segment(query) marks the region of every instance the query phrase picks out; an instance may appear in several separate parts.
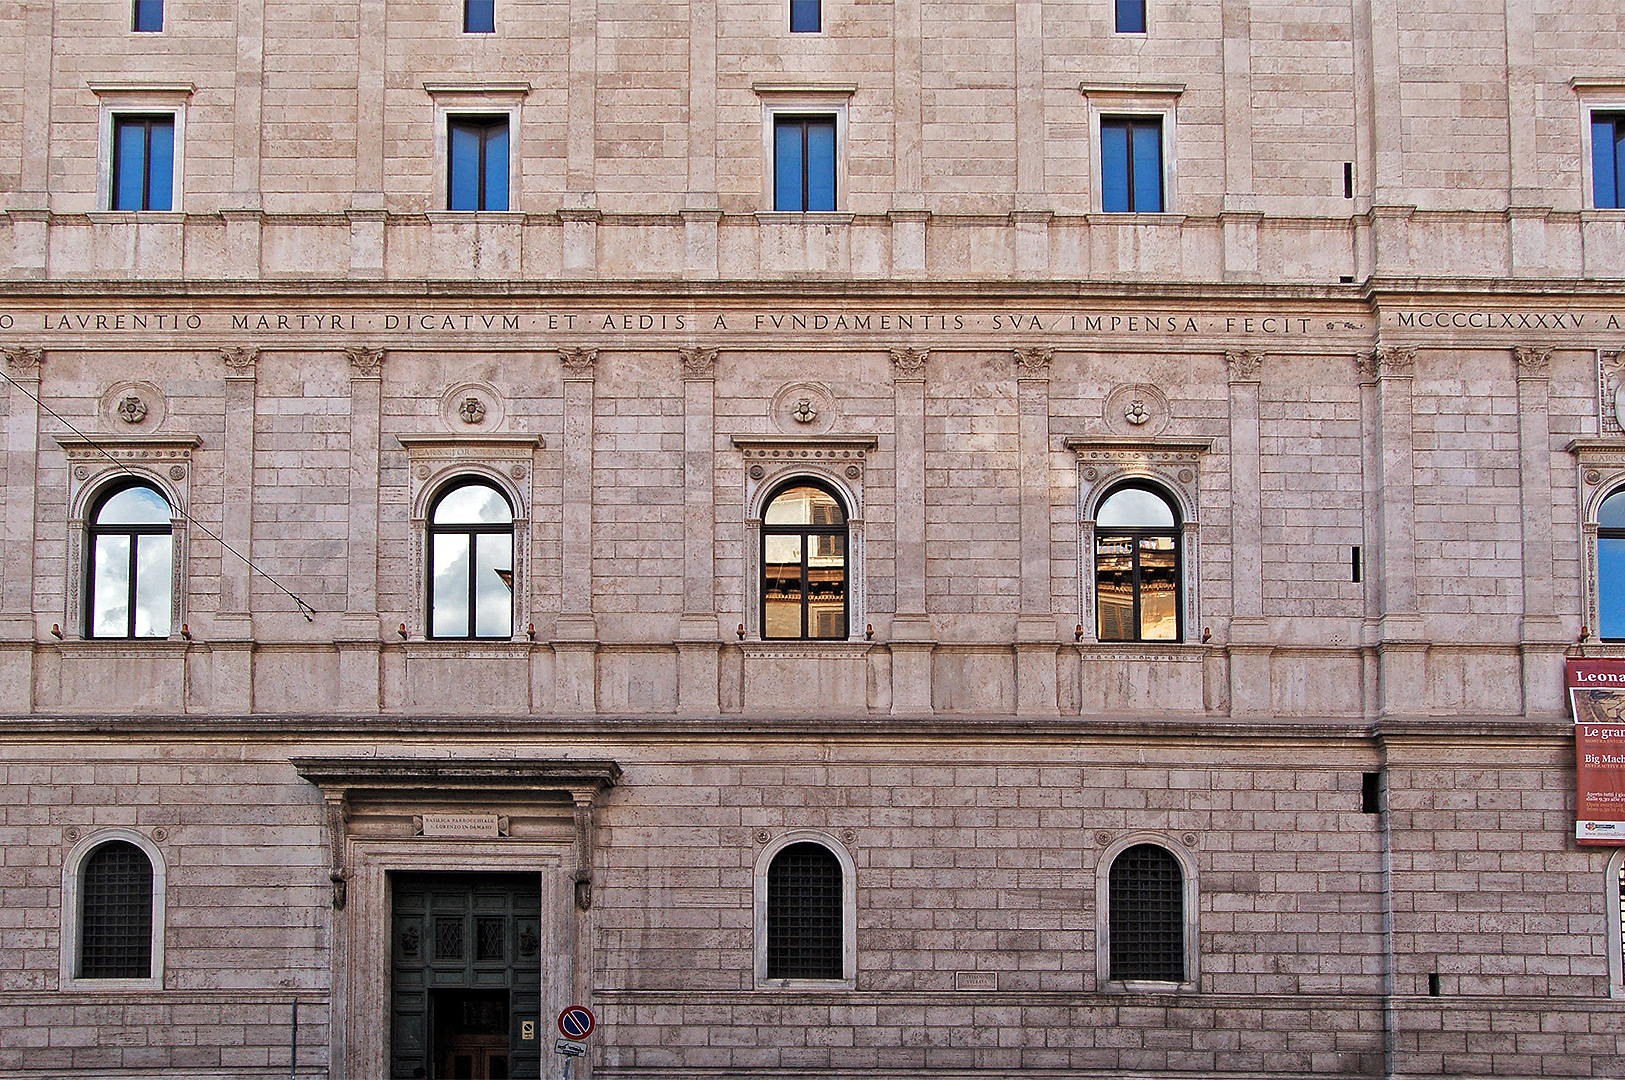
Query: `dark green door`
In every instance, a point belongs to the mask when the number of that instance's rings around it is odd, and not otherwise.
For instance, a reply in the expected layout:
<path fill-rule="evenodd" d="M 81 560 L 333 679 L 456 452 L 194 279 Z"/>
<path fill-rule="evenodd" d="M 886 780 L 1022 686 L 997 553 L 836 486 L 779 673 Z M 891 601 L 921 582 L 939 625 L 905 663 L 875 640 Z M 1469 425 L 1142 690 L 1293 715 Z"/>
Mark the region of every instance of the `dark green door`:
<path fill-rule="evenodd" d="M 464 1080 L 502 1080 L 540 1077 L 540 887 L 536 875 L 484 873 L 393 874 L 391 1076 L 405 1080 L 418 1076 Z"/>

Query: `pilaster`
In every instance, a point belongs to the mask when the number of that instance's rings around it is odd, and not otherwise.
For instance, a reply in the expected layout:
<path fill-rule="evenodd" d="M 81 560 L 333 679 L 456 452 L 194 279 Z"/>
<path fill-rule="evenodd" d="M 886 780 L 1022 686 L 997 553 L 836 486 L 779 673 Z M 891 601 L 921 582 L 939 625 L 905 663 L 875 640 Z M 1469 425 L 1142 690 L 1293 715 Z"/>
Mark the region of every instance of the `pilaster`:
<path fill-rule="evenodd" d="M 678 676 L 679 712 L 689 715 L 714 715 L 719 711 L 718 684 L 719 630 L 715 607 L 715 445 L 714 380 L 718 351 L 712 348 L 686 347 L 680 350 L 684 407 L 684 600 L 678 645 Z"/>

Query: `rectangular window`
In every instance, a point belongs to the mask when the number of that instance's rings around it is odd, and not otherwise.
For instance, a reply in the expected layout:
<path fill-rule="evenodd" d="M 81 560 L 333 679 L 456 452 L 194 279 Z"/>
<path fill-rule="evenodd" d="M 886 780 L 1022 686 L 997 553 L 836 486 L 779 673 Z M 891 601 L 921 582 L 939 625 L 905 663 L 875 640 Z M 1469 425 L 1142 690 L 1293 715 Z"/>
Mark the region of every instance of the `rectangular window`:
<path fill-rule="evenodd" d="M 132 29 L 136 32 L 161 32 L 163 28 L 163 7 L 162 0 L 134 0 L 132 14 Z"/>
<path fill-rule="evenodd" d="M 1108 212 L 1158 213 L 1164 210 L 1162 143 L 1162 123 L 1160 118 L 1102 118 L 1100 126 L 1102 157 L 1102 210 Z"/>
<path fill-rule="evenodd" d="M 821 0 L 790 0 L 790 29 L 792 33 L 821 33 Z"/>
<path fill-rule="evenodd" d="M 509 209 L 509 133 L 507 116 L 462 116 L 448 120 L 448 209 L 453 210 L 480 211 L 505 211 Z"/>
<path fill-rule="evenodd" d="M 1599 209 L 1625 209 L 1625 113 L 1592 113 L 1593 205 Z"/>
<path fill-rule="evenodd" d="M 827 116 L 776 117 L 774 128 L 774 170 L 775 188 L 774 209 L 781 211 L 833 211 L 836 207 L 836 117 Z"/>
<path fill-rule="evenodd" d="M 143 211 L 167 211 L 173 208 L 174 178 L 174 116 L 169 114 L 114 117 L 112 132 L 112 168 L 110 208 L 114 210 Z"/>
<path fill-rule="evenodd" d="M 464 0 L 464 33 L 494 33 L 494 0 Z"/>
<path fill-rule="evenodd" d="M 1117 33 L 1132 33 L 1141 34 L 1146 33 L 1146 0 L 1115 0 L 1115 28 Z"/>

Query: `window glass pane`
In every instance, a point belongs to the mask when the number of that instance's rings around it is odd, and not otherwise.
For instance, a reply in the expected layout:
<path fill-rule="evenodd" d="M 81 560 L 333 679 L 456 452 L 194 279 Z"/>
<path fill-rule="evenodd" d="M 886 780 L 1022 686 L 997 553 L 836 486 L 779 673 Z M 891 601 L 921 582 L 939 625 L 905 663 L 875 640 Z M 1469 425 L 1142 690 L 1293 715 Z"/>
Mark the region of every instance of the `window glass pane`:
<path fill-rule="evenodd" d="M 464 31 L 468 33 L 494 33 L 494 0 L 465 0 L 465 20 Z"/>
<path fill-rule="evenodd" d="M 790 0 L 790 31 L 797 33 L 813 33 L 820 32 L 820 0 Z"/>
<path fill-rule="evenodd" d="M 431 521 L 436 524 L 511 524 L 513 519 L 511 509 L 502 494 L 494 488 L 484 484 L 466 484 L 448 493 L 437 503 Z"/>
<path fill-rule="evenodd" d="M 131 487 L 118 492 L 106 500 L 98 510 L 94 521 L 98 525 L 171 525 L 171 507 L 164 498 L 152 489 L 143 487 Z"/>
<path fill-rule="evenodd" d="M 481 209 L 489 211 L 505 211 L 509 209 L 509 157 L 508 152 L 509 134 L 506 122 L 499 122 L 488 127 L 485 142 L 485 176 L 484 197 Z"/>
<path fill-rule="evenodd" d="M 1625 528 L 1625 491 L 1621 491 L 1608 496 L 1603 502 L 1599 510 L 1598 523 L 1601 527 L 1610 528 Z"/>
<path fill-rule="evenodd" d="M 145 210 L 144 200 L 146 185 L 146 125 L 140 121 L 130 120 L 115 121 L 112 210 Z"/>
<path fill-rule="evenodd" d="M 1102 207 L 1105 212 L 1128 212 L 1131 208 L 1129 198 L 1129 155 L 1128 142 L 1129 132 L 1126 124 L 1103 122 L 1101 126 L 1102 158 Z"/>
<path fill-rule="evenodd" d="M 847 632 L 845 616 L 846 586 L 845 561 L 845 535 L 816 535 L 809 537 L 808 580 L 809 636 L 817 638 L 844 638 Z"/>
<path fill-rule="evenodd" d="M 162 17 L 163 11 L 162 0 L 134 0 L 133 17 L 133 29 L 137 32 L 158 32 L 162 30 Z"/>
<path fill-rule="evenodd" d="M 807 184 L 806 210 L 811 211 L 833 211 L 835 207 L 835 125 L 833 119 L 811 121 L 807 122 L 807 162 L 806 166 Z"/>
<path fill-rule="evenodd" d="M 1142 537 L 1138 539 L 1140 567 L 1140 603 L 1141 639 L 1146 640 L 1176 640 L 1177 634 L 1177 554 L 1173 537 Z"/>
<path fill-rule="evenodd" d="M 465 637 L 469 634 L 468 619 L 470 560 L 470 538 L 467 534 L 431 535 L 431 635 L 437 637 Z"/>
<path fill-rule="evenodd" d="M 797 487 L 782 492 L 774 498 L 764 515 L 764 525 L 839 525 L 845 523 L 844 510 L 835 498 L 823 490 L 812 487 Z"/>
<path fill-rule="evenodd" d="M 802 540 L 800 536 L 769 536 L 764 537 L 764 617 L 763 636 L 773 638 L 800 637 L 802 633 L 802 603 L 801 580 Z"/>
<path fill-rule="evenodd" d="M 137 536 L 135 637 L 167 637 L 171 631 L 172 555 L 173 538 L 170 534 Z"/>
<path fill-rule="evenodd" d="M 1144 0 L 1116 0 L 1115 10 L 1116 18 L 1116 33 L 1146 33 L 1145 17 L 1146 13 Z"/>
<path fill-rule="evenodd" d="M 1160 123 L 1135 124 L 1133 131 L 1133 211 L 1143 213 L 1161 212 L 1163 208 Z"/>
<path fill-rule="evenodd" d="M 1593 172 L 1594 204 L 1596 208 L 1621 208 L 1619 173 L 1621 149 L 1617 139 L 1621 125 L 1612 116 L 1594 115 L 1592 124 Z"/>
<path fill-rule="evenodd" d="M 448 208 L 452 210 L 478 210 L 480 193 L 479 161 L 481 140 L 478 129 L 466 124 L 452 123 L 448 130 L 449 179 L 448 188 Z"/>
<path fill-rule="evenodd" d="M 509 637 L 512 633 L 512 534 L 475 535 L 475 561 L 474 578 L 476 622 L 475 637 Z"/>
<path fill-rule="evenodd" d="M 1598 542 L 1598 564 L 1600 619 L 1599 636 L 1609 640 L 1625 639 L 1625 538 L 1601 538 Z"/>
<path fill-rule="evenodd" d="M 157 211 L 172 210 L 173 184 L 173 121 L 155 121 L 150 122 L 149 156 L 147 175 L 147 194 L 146 209 Z"/>
<path fill-rule="evenodd" d="M 774 209 L 782 211 L 802 211 L 806 209 L 803 186 L 804 163 L 803 156 L 803 125 L 801 121 L 779 120 L 775 126 L 775 196 Z"/>
<path fill-rule="evenodd" d="M 1142 488 L 1123 488 L 1110 495 L 1097 511 L 1096 520 L 1098 526 L 1110 528 L 1173 528 L 1176 523 L 1172 509 L 1166 501 L 1152 491 Z"/>
<path fill-rule="evenodd" d="M 1135 636 L 1133 609 L 1133 540 L 1128 536 L 1096 535 L 1096 577 L 1097 635 L 1100 640 L 1133 640 Z"/>
<path fill-rule="evenodd" d="M 93 537 L 92 594 L 90 632 L 92 637 L 123 637 L 129 633 L 129 578 L 131 537 L 126 535 L 99 535 Z"/>

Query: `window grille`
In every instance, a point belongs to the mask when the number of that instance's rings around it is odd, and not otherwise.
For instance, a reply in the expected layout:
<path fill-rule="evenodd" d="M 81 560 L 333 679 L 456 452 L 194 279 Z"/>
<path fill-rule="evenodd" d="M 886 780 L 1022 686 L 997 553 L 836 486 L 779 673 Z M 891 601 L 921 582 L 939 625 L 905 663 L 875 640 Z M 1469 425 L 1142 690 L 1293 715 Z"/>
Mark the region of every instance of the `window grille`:
<path fill-rule="evenodd" d="M 464 929 L 462 916 L 451 917 L 436 917 L 434 921 L 435 939 L 435 960 L 461 960 L 464 954 Z"/>
<path fill-rule="evenodd" d="M 840 979 L 843 975 L 842 879 L 839 861 L 828 849 L 816 843 L 795 843 L 776 855 L 768 870 L 767 895 L 767 978 Z"/>
<path fill-rule="evenodd" d="M 1116 980 L 1185 981 L 1184 944 L 1183 878 L 1177 859 L 1166 850 L 1150 843 L 1127 848 L 1113 863 L 1109 877 L 1109 920 L 1110 978 Z"/>
<path fill-rule="evenodd" d="M 500 961 L 506 959 L 507 951 L 507 919 L 503 917 L 481 917 L 477 921 L 476 961 Z"/>
<path fill-rule="evenodd" d="M 153 869 L 145 853 L 127 841 L 111 841 L 97 847 L 85 861 L 82 884 L 79 947 L 79 977 L 89 979 L 148 979 L 151 975 Z"/>

